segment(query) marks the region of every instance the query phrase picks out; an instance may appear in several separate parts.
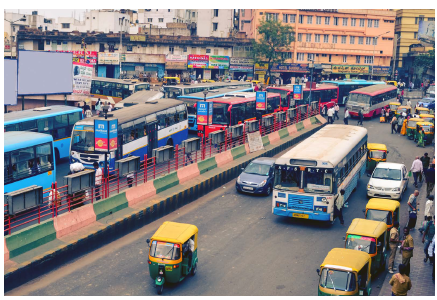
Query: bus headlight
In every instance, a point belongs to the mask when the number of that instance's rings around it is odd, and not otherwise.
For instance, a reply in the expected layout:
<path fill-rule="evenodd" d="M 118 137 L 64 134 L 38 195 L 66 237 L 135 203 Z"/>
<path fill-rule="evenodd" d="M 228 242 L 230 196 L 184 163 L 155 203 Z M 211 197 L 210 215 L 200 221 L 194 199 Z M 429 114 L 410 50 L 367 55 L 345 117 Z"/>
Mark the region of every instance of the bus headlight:
<path fill-rule="evenodd" d="M 314 209 L 315 211 L 326 212 L 327 212 L 327 207 L 325 206 L 315 206 Z"/>

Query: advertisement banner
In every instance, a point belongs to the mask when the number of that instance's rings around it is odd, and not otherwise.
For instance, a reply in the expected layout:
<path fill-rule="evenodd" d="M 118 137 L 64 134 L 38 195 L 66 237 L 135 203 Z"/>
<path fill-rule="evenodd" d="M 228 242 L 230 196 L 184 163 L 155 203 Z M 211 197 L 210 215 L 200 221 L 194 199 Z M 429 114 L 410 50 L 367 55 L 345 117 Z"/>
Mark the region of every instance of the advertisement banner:
<path fill-rule="evenodd" d="M 212 69 L 228 69 L 229 67 L 229 56 L 209 56 L 209 68 Z"/>
<path fill-rule="evenodd" d="M 95 147 L 94 149 L 95 151 L 106 152 L 108 151 L 108 130 L 109 124 L 108 120 L 100 119 L 95 119 L 94 122 L 95 143 Z"/>
<path fill-rule="evenodd" d="M 266 107 L 267 101 L 266 92 L 256 92 L 256 110 L 266 110 L 267 105 Z"/>
<path fill-rule="evenodd" d="M 200 100 L 197 104 L 197 124 L 200 125 L 208 125 L 212 123 L 212 103 L 203 101 L 201 103 Z M 211 116 L 208 115 L 211 113 Z M 211 108 L 209 107 L 211 104 Z M 208 122 L 211 121 L 210 123 Z"/>
<path fill-rule="evenodd" d="M 91 65 L 95 65 L 97 64 L 98 52 L 96 51 L 86 51 L 86 57 L 85 55 L 85 51 L 79 51 L 61 50 L 58 50 L 54 51 L 50 51 L 52 52 L 72 53 L 73 53 L 73 62 L 91 64 Z"/>
<path fill-rule="evenodd" d="M 373 66 L 373 73 L 376 75 L 388 75 L 392 74 L 392 68 L 389 66 Z"/>
<path fill-rule="evenodd" d="M 232 57 L 230 60 L 230 64 L 232 65 L 247 66 L 251 66 L 253 68 L 254 63 L 254 59 L 246 58 Z"/>
<path fill-rule="evenodd" d="M 181 70 L 186 70 L 187 68 L 187 55 L 173 55 L 169 54 L 166 56 L 165 67 L 166 69 Z"/>
<path fill-rule="evenodd" d="M 118 119 L 113 119 L 109 120 L 109 129 L 110 127 L 109 134 L 109 151 L 113 151 L 117 150 L 118 144 L 117 145 L 118 127 Z"/>
<path fill-rule="evenodd" d="M 369 74 L 370 72 L 370 66 L 363 66 L 345 65 L 332 65 L 332 73 L 341 74 L 348 74 L 346 73 L 353 74 Z"/>
<path fill-rule="evenodd" d="M 188 68 L 208 68 L 209 58 L 209 56 L 207 55 L 197 55 L 192 54 L 188 55 Z"/>
<path fill-rule="evenodd" d="M 232 71 L 236 71 L 249 72 L 253 72 L 253 66 L 248 66 L 234 65 L 230 65 L 230 66 L 229 70 Z"/>
<path fill-rule="evenodd" d="M 266 63 L 264 64 L 255 64 L 255 71 L 262 71 L 266 72 L 268 69 L 268 64 Z"/>
<path fill-rule="evenodd" d="M 204 74 L 203 79 L 208 80 L 212 79 L 211 78 L 211 70 L 204 70 Z"/>
<path fill-rule="evenodd" d="M 119 63 L 119 53 L 111 53 L 99 52 L 98 55 L 98 64 L 111 65 L 118 65 Z"/>
<path fill-rule="evenodd" d="M 89 64 L 86 64 L 77 62 L 73 62 L 73 94 L 78 95 L 90 95 L 90 91 L 92 79 L 93 70 L 93 66 Z"/>
<path fill-rule="evenodd" d="M 302 98 L 302 86 L 300 85 L 294 85 L 293 88 L 293 99 L 297 100 L 301 100 Z"/>
<path fill-rule="evenodd" d="M 272 68 L 271 69 L 272 72 L 303 72 L 301 73 L 309 72 L 308 64 L 301 64 L 292 63 L 288 64 L 273 64 Z"/>

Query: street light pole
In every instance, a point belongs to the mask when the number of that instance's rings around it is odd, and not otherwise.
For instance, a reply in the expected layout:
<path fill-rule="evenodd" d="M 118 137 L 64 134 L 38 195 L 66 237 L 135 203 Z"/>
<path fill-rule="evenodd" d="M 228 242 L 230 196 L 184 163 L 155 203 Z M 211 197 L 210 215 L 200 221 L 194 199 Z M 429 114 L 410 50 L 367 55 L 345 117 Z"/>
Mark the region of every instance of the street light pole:
<path fill-rule="evenodd" d="M 398 40 L 402 37 L 400 36 L 396 39 L 395 43 L 394 56 L 393 64 L 392 75 L 392 80 L 395 80 L 395 70 L 396 66 L 397 52 L 397 44 Z"/>
<path fill-rule="evenodd" d="M 310 74 L 311 78 L 310 83 L 309 100 L 308 102 L 311 106 L 311 98 L 312 100 L 311 95 L 312 89 L 313 77 L 314 61 L 315 60 L 311 60 L 309 66 L 310 70 Z M 303 91 L 302 92 L 303 94 Z"/>
<path fill-rule="evenodd" d="M 372 63 L 372 67 L 371 80 L 373 80 L 374 70 L 373 71 L 374 63 L 374 58 L 376 42 L 379 37 L 385 34 L 390 33 L 390 31 L 383 33 L 373 38 L 373 50 Z"/>
<path fill-rule="evenodd" d="M 121 17 L 123 18 L 119 18 L 120 28 L 120 41 L 119 58 L 119 73 L 119 77 L 121 80 L 122 72 L 122 65 L 121 61 L 122 49 L 122 30 L 123 22 L 125 18 L 126 17 Z"/>

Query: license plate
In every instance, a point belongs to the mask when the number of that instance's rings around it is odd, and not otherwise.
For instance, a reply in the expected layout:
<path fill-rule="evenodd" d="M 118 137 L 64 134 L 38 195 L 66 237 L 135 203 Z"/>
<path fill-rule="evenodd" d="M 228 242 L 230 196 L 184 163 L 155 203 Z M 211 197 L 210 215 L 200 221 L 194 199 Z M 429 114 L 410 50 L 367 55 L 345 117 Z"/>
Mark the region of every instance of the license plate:
<path fill-rule="evenodd" d="M 248 187 L 244 186 L 243 189 L 250 190 L 254 190 L 254 188 L 252 187 Z"/>
<path fill-rule="evenodd" d="M 309 217 L 309 215 L 305 214 L 293 213 L 292 216 L 296 218 L 301 218 L 308 219 Z"/>
<path fill-rule="evenodd" d="M 173 269 L 173 267 L 171 266 L 165 266 L 165 271 L 172 271 Z"/>

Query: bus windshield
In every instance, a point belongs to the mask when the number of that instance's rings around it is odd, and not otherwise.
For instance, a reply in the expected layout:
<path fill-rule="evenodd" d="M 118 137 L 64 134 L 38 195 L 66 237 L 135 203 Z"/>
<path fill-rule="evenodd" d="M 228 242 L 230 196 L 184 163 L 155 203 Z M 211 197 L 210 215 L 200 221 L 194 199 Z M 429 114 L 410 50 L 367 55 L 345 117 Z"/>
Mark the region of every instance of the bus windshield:
<path fill-rule="evenodd" d="M 348 101 L 362 104 L 370 104 L 370 98 L 372 98 L 368 95 L 353 93 L 351 93 L 350 92 Z"/>
<path fill-rule="evenodd" d="M 275 166 L 275 187 L 276 189 L 293 191 L 298 191 L 300 186 L 301 180 L 301 172 L 298 167 Z"/>
<path fill-rule="evenodd" d="M 392 216 L 391 212 L 380 210 L 369 209 L 367 212 L 366 219 L 371 220 L 379 221 L 384 222 L 389 225 L 393 224 L 392 223 L 392 219 L 391 216 Z"/>
<path fill-rule="evenodd" d="M 149 84 L 138 84 L 136 85 L 135 86 L 135 92 L 143 90 L 149 90 L 150 88 Z"/>
<path fill-rule="evenodd" d="M 300 167 L 282 166 L 276 166 L 275 183 L 275 188 L 283 190 L 296 191 L 302 188 L 305 192 L 320 193 L 332 193 L 332 174 L 328 173 L 328 169 L 314 168 L 308 168 L 304 171 L 300 171 Z"/>
<path fill-rule="evenodd" d="M 150 250 L 150 256 L 157 258 L 167 259 L 172 260 L 176 260 L 180 259 L 181 252 L 180 250 L 180 246 L 181 245 L 172 243 L 157 241 L 153 241 Z"/>
<path fill-rule="evenodd" d="M 346 249 L 351 249 L 360 251 L 372 254 L 376 252 L 376 240 L 373 238 L 364 236 L 356 235 L 349 235 L 347 236 L 346 245 Z"/>
<path fill-rule="evenodd" d="M 290 91 L 284 90 L 279 89 L 267 88 L 267 92 L 274 93 L 279 93 L 281 97 L 281 106 L 286 107 L 288 107 L 287 98 L 288 100 L 287 95 Z"/>
<path fill-rule="evenodd" d="M 356 287 L 356 281 L 355 274 L 351 272 L 330 269 L 324 268 L 322 271 L 319 283 L 321 287 L 338 290 L 345 291 L 355 291 Z"/>
<path fill-rule="evenodd" d="M 229 114 L 228 112 L 229 104 L 219 103 L 213 103 L 213 121 L 212 119 L 213 124 L 226 125 L 230 124 L 229 123 Z"/>
<path fill-rule="evenodd" d="M 94 130 L 93 126 L 76 125 L 74 129 L 73 134 L 71 150 L 74 151 L 94 151 Z"/>
<path fill-rule="evenodd" d="M 166 86 L 165 88 L 164 86 L 164 91 L 166 95 L 167 98 L 170 98 L 177 99 L 177 97 L 182 95 L 182 89 L 180 88 L 170 87 Z"/>

